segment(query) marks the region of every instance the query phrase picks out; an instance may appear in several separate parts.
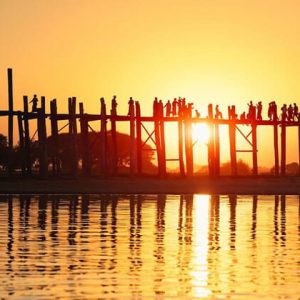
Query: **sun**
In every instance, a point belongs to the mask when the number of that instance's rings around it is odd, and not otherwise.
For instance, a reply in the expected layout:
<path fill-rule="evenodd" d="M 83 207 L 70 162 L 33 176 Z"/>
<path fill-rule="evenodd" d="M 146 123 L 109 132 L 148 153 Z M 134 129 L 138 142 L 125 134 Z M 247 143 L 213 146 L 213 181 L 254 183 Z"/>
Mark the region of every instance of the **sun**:
<path fill-rule="evenodd" d="M 208 144 L 209 136 L 209 130 L 207 125 L 205 124 L 193 124 L 192 130 L 193 140 L 194 142 L 198 142 L 204 144 Z"/>

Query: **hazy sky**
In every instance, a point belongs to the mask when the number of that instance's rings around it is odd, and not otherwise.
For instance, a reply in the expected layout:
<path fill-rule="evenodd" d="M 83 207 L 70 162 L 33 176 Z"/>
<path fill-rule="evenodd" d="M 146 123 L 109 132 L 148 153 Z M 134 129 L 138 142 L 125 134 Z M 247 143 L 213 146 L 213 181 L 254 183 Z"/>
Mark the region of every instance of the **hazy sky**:
<path fill-rule="evenodd" d="M 115 93 L 119 100 L 119 113 L 127 113 L 127 102 L 130 95 L 141 102 L 143 114 L 150 113 L 152 99 L 155 95 L 163 99 L 184 96 L 194 102 L 196 107 L 204 114 L 208 102 L 219 103 L 222 110 L 227 113 L 227 103 L 236 104 L 239 114 L 245 109 L 248 101 L 263 101 L 265 107 L 270 100 L 275 99 L 280 103 L 299 101 L 300 95 L 300 1 L 254 0 L 250 1 L 236 0 L 227 1 L 175 0 L 127 1 L 53 0 L 0 0 L 0 109 L 5 109 L 7 104 L 6 68 L 11 66 L 14 70 L 15 107 L 21 108 L 22 95 L 45 95 L 48 99 L 57 98 L 59 102 L 59 110 L 66 110 L 67 96 L 76 96 L 85 103 L 86 112 L 99 112 L 99 97 L 103 96 L 109 101 Z M 273 155 L 269 147 L 264 147 L 260 141 L 270 141 L 270 132 L 259 138 L 259 154 L 263 159 L 260 165 L 273 164 Z M 289 143 L 290 158 L 297 158 L 297 145 L 291 136 Z M 2 121 L 2 128 L 6 123 Z"/>

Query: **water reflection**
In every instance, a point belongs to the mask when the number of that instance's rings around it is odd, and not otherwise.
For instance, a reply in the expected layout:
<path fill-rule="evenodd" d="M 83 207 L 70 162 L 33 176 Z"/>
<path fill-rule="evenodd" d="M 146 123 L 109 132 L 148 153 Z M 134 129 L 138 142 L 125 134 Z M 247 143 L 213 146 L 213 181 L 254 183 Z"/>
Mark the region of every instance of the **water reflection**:
<path fill-rule="evenodd" d="M 184 195 L 178 196 L 156 195 L 140 195 L 118 196 L 114 195 L 36 196 L 20 195 L 22 196 L 0 195 L 0 250 L 2 254 L 0 258 L 0 295 L 20 297 L 52 297 L 56 296 L 77 298 L 86 297 L 102 297 L 109 298 L 129 296 L 137 297 L 158 295 L 173 296 L 209 297 L 242 294 L 247 298 L 278 295 L 289 298 L 297 297 L 300 292 L 299 260 L 300 248 L 300 196 L 254 196 Z"/>

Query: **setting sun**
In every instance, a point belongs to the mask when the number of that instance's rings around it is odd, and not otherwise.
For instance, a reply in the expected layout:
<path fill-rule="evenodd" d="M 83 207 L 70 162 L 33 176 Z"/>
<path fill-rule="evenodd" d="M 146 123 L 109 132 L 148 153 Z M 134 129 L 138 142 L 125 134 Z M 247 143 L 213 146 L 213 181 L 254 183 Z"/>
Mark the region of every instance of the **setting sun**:
<path fill-rule="evenodd" d="M 207 144 L 209 139 L 209 132 L 208 128 L 206 124 L 193 124 L 193 139 L 194 143 L 198 142 L 202 144 Z"/>

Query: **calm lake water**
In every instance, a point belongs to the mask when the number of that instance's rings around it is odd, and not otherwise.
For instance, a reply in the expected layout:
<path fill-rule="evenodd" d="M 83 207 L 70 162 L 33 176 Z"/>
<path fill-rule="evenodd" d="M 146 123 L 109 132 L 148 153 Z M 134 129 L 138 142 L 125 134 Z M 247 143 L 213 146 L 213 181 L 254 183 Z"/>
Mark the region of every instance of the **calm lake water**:
<path fill-rule="evenodd" d="M 107 299 L 141 298 L 159 296 L 163 298 L 268 299 L 300 299 L 300 225 L 299 196 L 264 196 L 154 195 L 102 196 L 104 195 L 62 196 L 9 196 L 1 195 L 0 203 L 0 298 L 53 299 L 57 298 L 90 299 L 96 298 Z"/>

